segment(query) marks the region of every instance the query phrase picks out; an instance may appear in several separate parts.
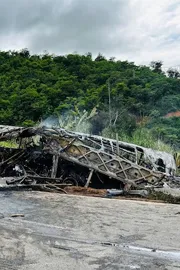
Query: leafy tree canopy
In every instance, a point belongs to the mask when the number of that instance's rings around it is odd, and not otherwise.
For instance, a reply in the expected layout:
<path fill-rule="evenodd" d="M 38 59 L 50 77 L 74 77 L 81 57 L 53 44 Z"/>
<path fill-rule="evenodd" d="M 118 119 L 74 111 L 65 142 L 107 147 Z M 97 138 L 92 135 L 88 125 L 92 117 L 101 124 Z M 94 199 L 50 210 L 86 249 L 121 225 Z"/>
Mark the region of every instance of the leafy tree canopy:
<path fill-rule="evenodd" d="M 96 106 L 98 114 L 91 120 L 92 132 L 103 134 L 103 129 L 110 129 L 109 136 L 115 133 L 119 133 L 119 136 L 130 135 L 141 127 L 151 130 L 156 138 L 160 138 L 166 142 L 175 145 L 180 145 L 180 118 L 175 117 L 168 119 L 164 117 L 167 113 L 180 110 L 180 87 L 179 72 L 173 69 L 169 69 L 166 75 L 163 71 L 163 64 L 160 60 L 151 62 L 150 67 L 144 66 L 138 66 L 131 62 L 116 60 L 113 56 L 109 60 L 100 53 L 93 59 L 90 52 L 84 55 L 75 54 L 61 55 L 51 55 L 47 53 L 40 55 L 31 55 L 28 49 L 24 49 L 18 52 L 16 51 L 0 51 L 0 123 L 14 125 L 31 125 L 47 117 L 54 115 L 66 115 L 76 107 L 81 111 L 91 112 Z"/>

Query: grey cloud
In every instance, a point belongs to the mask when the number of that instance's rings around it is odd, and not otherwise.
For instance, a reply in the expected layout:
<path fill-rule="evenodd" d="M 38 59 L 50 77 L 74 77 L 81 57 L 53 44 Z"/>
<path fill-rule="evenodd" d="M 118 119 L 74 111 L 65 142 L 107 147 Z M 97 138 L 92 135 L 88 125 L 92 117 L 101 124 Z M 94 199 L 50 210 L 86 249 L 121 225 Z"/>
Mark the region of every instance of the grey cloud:
<path fill-rule="evenodd" d="M 44 1 L 28 0 L 0 0 L 0 32 L 1 34 L 6 33 L 6 34 L 11 33 L 19 33 L 28 30 L 32 29 L 34 27 L 39 26 L 37 25 L 43 21 L 43 20 L 47 15 L 51 7 L 50 1 L 47 1 L 49 2 L 43 4 Z"/>
<path fill-rule="evenodd" d="M 126 7 L 125 2 L 120 0 L 98 0 L 100 1 L 93 0 L 89 1 L 83 0 L 74 0 L 67 6 L 63 5 L 63 9 L 56 1 L 56 5 L 44 22 L 40 25 L 41 30 L 36 29 L 36 30 L 31 41 L 31 48 L 39 50 L 44 46 L 49 50 L 56 52 L 78 51 L 82 52 L 89 51 L 95 52 L 103 50 L 108 47 L 112 47 L 111 40 L 109 36 L 119 24 L 125 22 L 124 11 Z M 62 5 L 64 1 L 59 1 Z M 40 42 L 37 42 L 37 36 L 38 38 Z"/>
<path fill-rule="evenodd" d="M 26 35 L 26 43 L 24 47 L 27 47 L 34 52 L 41 52 L 45 50 L 56 53 L 66 53 L 76 51 L 82 53 L 90 51 L 94 53 L 102 52 L 105 53 L 113 49 L 114 46 L 126 47 L 122 37 L 119 39 L 113 35 L 113 32 L 122 27 L 127 23 L 128 6 L 129 0 L 30 0 L 0 0 L 0 32 L 1 38 L 5 35 L 11 34 Z"/>
<path fill-rule="evenodd" d="M 179 26 L 180 12 L 179 0 L 158 0 L 159 5 L 152 5 L 152 0 L 0 0 L 0 50 L 10 50 L 28 48 L 33 53 L 41 53 L 46 50 L 50 53 L 59 54 L 65 54 L 75 52 L 81 53 L 92 52 L 94 57 L 100 52 L 108 57 L 114 56 L 118 59 L 133 61 L 137 63 L 148 63 L 153 60 L 160 59 L 167 63 L 171 62 L 179 64 L 179 58 L 176 52 L 180 50 L 179 35 L 180 28 Z M 173 53 L 176 56 L 172 57 Z"/>

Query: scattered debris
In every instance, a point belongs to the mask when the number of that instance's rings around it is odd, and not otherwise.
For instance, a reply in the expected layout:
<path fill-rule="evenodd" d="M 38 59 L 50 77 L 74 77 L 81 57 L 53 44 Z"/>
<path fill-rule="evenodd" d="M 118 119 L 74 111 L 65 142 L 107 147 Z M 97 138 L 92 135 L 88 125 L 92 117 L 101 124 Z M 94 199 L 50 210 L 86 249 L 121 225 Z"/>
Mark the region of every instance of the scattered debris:
<path fill-rule="evenodd" d="M 24 217 L 24 214 L 12 214 L 11 217 Z"/>
<path fill-rule="evenodd" d="M 65 129 L 51 128 L 42 127 L 36 128 L 32 127 L 28 128 L 4 126 L 0 126 L 0 142 L 7 141 L 11 141 L 17 147 L 0 147 L 0 173 L 1 181 L 6 184 L 0 186 L 0 190 L 9 188 L 42 190 L 45 191 L 67 193 L 70 186 L 78 186 L 85 187 L 89 193 L 88 187 L 93 188 L 106 190 L 112 196 L 123 194 L 146 196 L 155 188 L 162 188 L 163 186 L 174 187 L 180 187 L 180 183 L 179 179 L 175 177 L 176 166 L 173 156 L 169 154 L 114 140 L 111 140 L 103 137 L 66 131 Z"/>
<path fill-rule="evenodd" d="M 110 196 L 117 196 L 125 194 L 124 193 L 124 191 L 123 190 L 111 189 L 107 189 L 107 195 Z"/>

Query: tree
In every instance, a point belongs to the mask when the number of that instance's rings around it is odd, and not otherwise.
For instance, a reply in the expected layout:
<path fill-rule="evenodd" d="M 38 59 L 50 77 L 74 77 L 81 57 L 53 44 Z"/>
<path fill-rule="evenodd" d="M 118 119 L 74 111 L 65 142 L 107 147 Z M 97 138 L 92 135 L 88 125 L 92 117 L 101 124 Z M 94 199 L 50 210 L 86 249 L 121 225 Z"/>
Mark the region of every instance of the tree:
<path fill-rule="evenodd" d="M 107 128 L 109 133 L 102 133 L 110 136 L 116 133 L 130 136 L 137 127 L 136 124 L 140 116 L 143 114 L 144 119 L 148 118 L 145 128 L 153 129 L 153 127 L 160 126 L 165 131 L 164 140 L 178 144 L 179 136 L 180 122 L 173 120 L 164 122 L 162 117 L 169 112 L 180 111 L 180 95 L 179 91 L 180 87 L 179 72 L 174 69 L 170 69 L 167 77 L 162 70 L 162 61 L 153 61 L 150 68 L 146 66 L 137 66 L 131 62 L 118 60 L 117 62 L 113 57 L 108 60 L 100 52 L 94 61 L 90 52 L 84 55 L 73 54 L 63 55 L 51 55 L 47 52 L 43 55 L 31 55 L 28 49 L 17 52 L 16 51 L 0 52 L 0 124 L 23 125 L 29 125 L 38 121 L 38 119 L 60 113 L 69 115 L 73 107 L 78 106 L 81 113 L 85 110 L 89 114 L 95 106 L 98 108 L 98 114 L 92 123 L 93 128 L 91 132 L 101 133 Z M 109 111 L 109 95 L 111 107 Z M 173 129 L 168 128 L 173 125 Z"/>
<path fill-rule="evenodd" d="M 163 62 L 161 61 L 152 61 L 150 64 L 150 66 L 154 72 L 158 73 L 159 74 L 163 73 L 162 72 L 162 70 Z"/>
<path fill-rule="evenodd" d="M 25 48 L 21 50 L 19 54 L 21 56 L 25 58 L 29 58 L 30 54 L 29 50 L 26 48 Z"/>
<path fill-rule="evenodd" d="M 97 57 L 96 56 L 95 61 L 100 62 L 101 61 L 105 61 L 106 59 L 100 52 Z"/>
<path fill-rule="evenodd" d="M 180 74 L 177 69 L 176 69 L 171 68 L 167 70 L 168 77 L 170 78 L 174 78 L 178 79 L 180 76 Z"/>

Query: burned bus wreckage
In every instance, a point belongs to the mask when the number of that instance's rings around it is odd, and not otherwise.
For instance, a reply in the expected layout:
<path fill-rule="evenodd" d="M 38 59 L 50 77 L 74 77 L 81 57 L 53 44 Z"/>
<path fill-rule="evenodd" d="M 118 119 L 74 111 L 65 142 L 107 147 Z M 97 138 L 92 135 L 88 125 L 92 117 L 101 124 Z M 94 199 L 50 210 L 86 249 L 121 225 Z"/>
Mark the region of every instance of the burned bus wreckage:
<path fill-rule="evenodd" d="M 59 190 L 66 185 L 80 186 L 107 189 L 115 189 L 122 190 L 123 194 L 136 194 L 145 195 L 150 189 L 161 187 L 165 184 L 171 187 L 177 187 L 179 182 L 175 177 L 176 167 L 175 161 L 172 155 L 167 153 L 145 148 L 135 145 L 98 136 L 78 133 L 59 128 L 35 127 L 27 128 L 7 126 L 0 126 L 0 140 L 1 144 L 0 151 L 0 179 L 5 179 L 7 186 L 43 187 L 48 190 L 54 189 Z"/>

